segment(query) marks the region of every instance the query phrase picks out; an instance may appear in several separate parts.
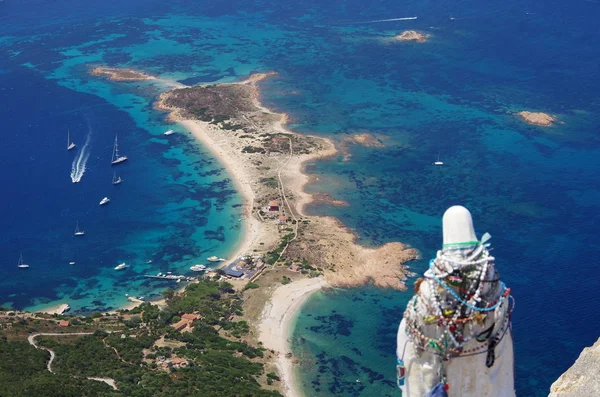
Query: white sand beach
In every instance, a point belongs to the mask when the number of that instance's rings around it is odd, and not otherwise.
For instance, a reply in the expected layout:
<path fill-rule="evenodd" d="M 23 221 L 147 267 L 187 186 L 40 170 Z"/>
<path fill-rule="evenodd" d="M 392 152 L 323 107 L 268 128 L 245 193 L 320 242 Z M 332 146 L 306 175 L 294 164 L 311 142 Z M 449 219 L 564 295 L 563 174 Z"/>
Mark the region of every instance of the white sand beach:
<path fill-rule="evenodd" d="M 294 321 L 301 306 L 311 294 L 329 285 L 326 281 L 320 278 L 308 278 L 278 287 L 274 292 L 272 298 L 264 307 L 259 326 L 259 339 L 265 348 L 275 350 L 277 357 L 277 367 L 282 376 L 283 392 L 288 397 L 300 397 L 299 386 L 295 383 L 292 358 L 285 357 L 290 351 L 289 337 L 293 329 Z"/>

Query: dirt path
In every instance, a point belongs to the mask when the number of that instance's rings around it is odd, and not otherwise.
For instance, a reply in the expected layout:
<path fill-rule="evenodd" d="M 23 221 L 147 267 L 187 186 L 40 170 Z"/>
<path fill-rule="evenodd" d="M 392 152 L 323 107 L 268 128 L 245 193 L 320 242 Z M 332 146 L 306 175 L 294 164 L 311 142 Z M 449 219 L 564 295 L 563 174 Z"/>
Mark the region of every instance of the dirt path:
<path fill-rule="evenodd" d="M 47 364 L 47 368 L 49 372 L 55 374 L 51 367 L 52 363 L 56 356 L 55 352 L 51 349 L 36 345 L 35 339 L 39 336 L 69 336 L 88 335 L 92 335 L 92 332 L 82 332 L 80 333 L 39 333 L 33 334 L 28 337 L 28 342 L 37 349 L 47 350 L 50 354 L 50 359 Z M 104 382 L 111 386 L 114 390 L 118 390 L 116 385 L 114 379 L 106 377 L 89 377 L 86 379 Z"/>

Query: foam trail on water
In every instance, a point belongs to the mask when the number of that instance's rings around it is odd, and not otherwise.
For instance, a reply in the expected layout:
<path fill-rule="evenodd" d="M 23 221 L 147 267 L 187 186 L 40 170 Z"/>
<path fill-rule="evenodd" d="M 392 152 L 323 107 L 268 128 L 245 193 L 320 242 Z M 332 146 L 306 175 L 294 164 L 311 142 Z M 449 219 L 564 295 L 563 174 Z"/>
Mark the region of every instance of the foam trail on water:
<path fill-rule="evenodd" d="M 70 176 L 73 183 L 77 183 L 80 182 L 86 170 L 86 164 L 89 158 L 90 154 L 88 147 L 90 142 L 91 134 L 91 129 L 90 129 L 86 138 L 85 143 L 81 150 L 78 154 L 74 159 L 72 165 L 71 172 Z"/>
<path fill-rule="evenodd" d="M 357 22 L 357 24 L 375 23 L 386 22 L 398 21 L 415 20 L 418 18 L 416 17 L 402 17 L 400 18 L 384 19 L 378 20 L 374 20 L 362 22 Z"/>

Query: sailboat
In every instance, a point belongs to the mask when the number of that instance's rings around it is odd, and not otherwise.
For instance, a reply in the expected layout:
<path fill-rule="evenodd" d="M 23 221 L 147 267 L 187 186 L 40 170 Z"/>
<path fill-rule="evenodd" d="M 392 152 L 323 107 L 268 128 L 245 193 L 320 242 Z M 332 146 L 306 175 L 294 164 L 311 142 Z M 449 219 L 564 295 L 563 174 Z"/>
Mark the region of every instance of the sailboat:
<path fill-rule="evenodd" d="M 117 136 L 115 136 L 115 140 L 114 145 L 112 158 L 111 163 L 113 165 L 126 161 L 128 159 L 127 156 L 120 156 L 118 150 Z"/>
<path fill-rule="evenodd" d="M 22 254 L 20 254 L 20 257 L 18 263 L 18 268 L 29 268 L 29 265 L 24 263 Z"/>
<path fill-rule="evenodd" d="M 432 164 L 435 165 L 440 166 L 444 164 L 441 160 L 440 162 L 440 156 L 438 152 L 438 156 L 437 161 L 436 161 Z"/>
<path fill-rule="evenodd" d="M 67 146 L 67 150 L 69 151 L 76 147 L 75 143 L 70 140 L 70 132 L 68 128 Z"/>
<path fill-rule="evenodd" d="M 116 175 L 114 172 L 112 180 L 112 184 L 115 185 L 122 183 L 123 179 L 122 181 L 121 177 Z"/>
<path fill-rule="evenodd" d="M 79 229 L 79 225 L 77 220 L 76 224 L 76 228 L 74 234 L 76 236 L 82 236 L 86 233 L 85 232 Z"/>

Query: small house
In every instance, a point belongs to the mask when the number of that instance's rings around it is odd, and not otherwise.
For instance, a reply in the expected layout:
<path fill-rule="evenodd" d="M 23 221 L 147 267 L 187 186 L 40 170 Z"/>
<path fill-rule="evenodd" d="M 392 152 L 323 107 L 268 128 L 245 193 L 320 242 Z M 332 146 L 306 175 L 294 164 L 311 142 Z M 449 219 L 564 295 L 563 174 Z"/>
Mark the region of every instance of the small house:
<path fill-rule="evenodd" d="M 187 327 L 188 326 L 190 322 L 187 320 L 183 319 L 178 322 L 174 324 L 171 325 L 176 331 L 180 331 Z"/>
<path fill-rule="evenodd" d="M 60 320 L 58 323 L 58 325 L 62 327 L 66 327 L 70 326 L 70 321 L 66 320 Z"/>
<path fill-rule="evenodd" d="M 199 316 L 196 314 L 190 313 L 186 313 L 181 316 L 182 319 L 186 320 L 191 323 L 192 322 L 199 319 Z"/>
<path fill-rule="evenodd" d="M 169 365 L 175 368 L 179 368 L 186 367 L 188 363 L 187 360 L 186 360 L 182 358 L 176 357 L 172 359 L 171 358 Z"/>
<path fill-rule="evenodd" d="M 269 202 L 268 211 L 271 212 L 278 212 L 279 210 L 278 202 L 276 200 L 272 200 Z"/>
<path fill-rule="evenodd" d="M 287 222 L 287 218 L 285 216 L 281 215 L 282 216 L 279 216 L 278 220 L 278 224 L 281 225 L 285 225 Z"/>

